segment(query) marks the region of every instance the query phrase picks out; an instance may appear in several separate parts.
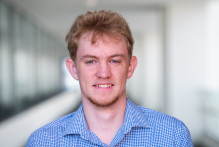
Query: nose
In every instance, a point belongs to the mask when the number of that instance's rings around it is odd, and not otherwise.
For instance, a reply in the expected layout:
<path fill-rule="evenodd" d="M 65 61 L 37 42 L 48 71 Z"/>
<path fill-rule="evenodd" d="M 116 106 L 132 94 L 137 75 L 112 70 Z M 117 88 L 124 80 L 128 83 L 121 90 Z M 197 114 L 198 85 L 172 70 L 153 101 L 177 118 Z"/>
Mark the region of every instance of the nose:
<path fill-rule="evenodd" d="M 98 78 L 102 78 L 105 79 L 110 77 L 111 75 L 111 69 L 109 63 L 105 62 L 102 62 L 101 64 L 101 61 L 98 67 L 98 69 L 96 75 Z"/>

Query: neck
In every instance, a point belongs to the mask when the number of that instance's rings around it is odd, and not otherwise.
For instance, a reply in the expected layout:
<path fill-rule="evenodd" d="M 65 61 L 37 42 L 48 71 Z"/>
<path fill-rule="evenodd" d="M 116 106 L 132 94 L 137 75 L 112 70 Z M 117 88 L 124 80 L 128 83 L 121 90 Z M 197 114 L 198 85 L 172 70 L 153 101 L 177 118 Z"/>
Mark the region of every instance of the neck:
<path fill-rule="evenodd" d="M 84 102 L 83 100 L 83 108 L 88 127 L 90 130 L 91 131 L 97 135 L 102 142 L 107 144 L 108 145 L 109 145 L 120 127 L 122 126 L 124 119 L 125 112 L 126 106 L 126 98 L 120 98 L 117 102 L 112 105 L 108 107 L 99 107 L 92 104 L 88 101 Z"/>

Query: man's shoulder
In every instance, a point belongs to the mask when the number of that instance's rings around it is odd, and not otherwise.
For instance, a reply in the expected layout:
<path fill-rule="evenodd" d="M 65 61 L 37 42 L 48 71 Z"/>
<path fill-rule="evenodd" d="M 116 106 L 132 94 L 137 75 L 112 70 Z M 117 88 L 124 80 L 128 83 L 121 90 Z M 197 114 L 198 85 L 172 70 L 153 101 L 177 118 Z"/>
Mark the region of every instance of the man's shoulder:
<path fill-rule="evenodd" d="M 140 133 L 139 137 L 140 136 L 148 134 L 147 138 L 150 138 L 150 142 L 156 144 L 166 145 L 175 146 L 193 146 L 189 130 L 188 129 L 184 123 L 180 120 L 174 117 L 164 113 L 154 110 L 148 108 L 140 107 L 142 106 L 137 106 L 134 110 L 139 117 L 136 118 L 138 118 L 137 122 L 140 122 L 136 124 L 141 124 L 143 123 L 148 125 L 143 125 L 146 127 L 142 127 L 142 125 L 139 126 L 141 127 L 136 127 L 134 128 L 135 132 Z M 151 136 L 149 135 L 154 134 Z"/>
<path fill-rule="evenodd" d="M 184 127 L 182 128 L 186 127 L 184 123 L 180 120 L 174 117 L 164 113 L 154 110 L 147 108 L 143 108 L 145 107 L 138 106 L 146 116 L 148 120 L 149 121 L 151 126 L 162 126 L 169 127 L 169 129 L 179 128 Z"/>
<path fill-rule="evenodd" d="M 29 144 L 33 144 L 39 142 L 43 142 L 43 140 L 51 139 L 49 140 L 51 140 L 57 137 L 57 135 L 62 135 L 68 123 L 72 118 L 74 116 L 75 112 L 68 114 L 53 121 L 41 127 L 33 132 L 30 136 L 27 142 L 27 146 L 32 146 Z"/>
<path fill-rule="evenodd" d="M 73 113 L 68 114 L 57 119 L 47 124 L 36 130 L 37 131 L 48 129 L 57 128 L 61 127 L 65 127 L 69 121 L 70 121 L 73 116 L 74 116 L 75 112 L 71 112 Z"/>

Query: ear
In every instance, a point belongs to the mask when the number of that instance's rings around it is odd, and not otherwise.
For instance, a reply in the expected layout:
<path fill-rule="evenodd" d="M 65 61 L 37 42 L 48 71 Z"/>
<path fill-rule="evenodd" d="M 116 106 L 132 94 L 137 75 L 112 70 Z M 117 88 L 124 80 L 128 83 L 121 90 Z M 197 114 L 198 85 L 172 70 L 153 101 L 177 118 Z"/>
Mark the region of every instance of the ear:
<path fill-rule="evenodd" d="M 137 65 L 137 60 L 136 56 L 132 56 L 132 58 L 131 58 L 129 66 L 127 79 L 131 78 Z"/>
<path fill-rule="evenodd" d="M 76 65 L 72 59 L 71 58 L 67 58 L 66 61 L 66 66 L 69 72 L 75 80 L 78 80 L 77 70 L 76 69 Z"/>

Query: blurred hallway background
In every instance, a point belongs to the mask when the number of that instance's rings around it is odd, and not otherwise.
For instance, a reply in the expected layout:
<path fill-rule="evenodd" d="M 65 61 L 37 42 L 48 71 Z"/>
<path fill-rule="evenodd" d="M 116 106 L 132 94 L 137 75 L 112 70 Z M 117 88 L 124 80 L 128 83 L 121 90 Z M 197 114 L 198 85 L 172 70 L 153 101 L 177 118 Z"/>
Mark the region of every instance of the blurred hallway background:
<path fill-rule="evenodd" d="M 76 16 L 90 10 L 98 10 L 103 9 L 117 11 L 125 17 L 131 28 L 135 40 L 134 53 L 138 59 L 138 65 L 133 77 L 128 82 L 127 90 L 128 96 L 136 104 L 163 112 L 173 116 L 183 121 L 189 129 L 194 143 L 196 147 L 219 147 L 219 0 L 213 0 L 97 0 L 0 0 L 0 147 L 20 147 L 24 146 L 30 133 L 41 126 L 55 119 L 75 110 L 80 103 L 80 94 L 78 82 L 72 79 L 67 72 L 64 64 L 68 53 L 65 41 L 65 37 Z"/>

